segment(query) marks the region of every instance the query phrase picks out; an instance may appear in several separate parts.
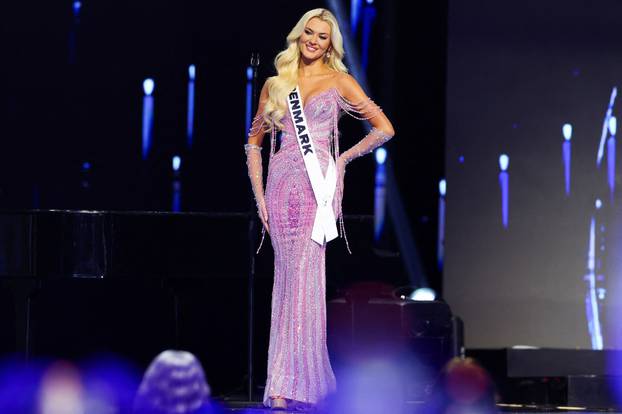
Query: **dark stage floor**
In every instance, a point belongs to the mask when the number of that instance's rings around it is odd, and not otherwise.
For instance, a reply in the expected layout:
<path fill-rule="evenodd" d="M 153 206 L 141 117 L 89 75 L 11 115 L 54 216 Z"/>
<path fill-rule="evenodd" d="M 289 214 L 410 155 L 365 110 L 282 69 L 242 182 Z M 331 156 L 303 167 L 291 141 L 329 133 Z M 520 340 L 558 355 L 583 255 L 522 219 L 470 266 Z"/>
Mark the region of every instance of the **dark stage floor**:
<path fill-rule="evenodd" d="M 581 407 L 540 407 L 532 406 L 520 408 L 512 408 L 501 405 L 498 407 L 500 413 L 524 414 L 543 413 L 550 413 L 579 412 L 585 414 L 600 414 L 604 413 L 613 414 L 622 414 L 622 412 L 617 410 L 586 410 Z M 226 403 L 224 413 L 251 414 L 276 413 L 274 412 L 287 413 L 315 412 L 313 411 L 298 411 L 294 410 L 282 411 L 272 411 L 264 407 L 259 403 L 235 402 Z M 426 413 L 422 403 L 409 403 L 404 414 L 432 414 Z"/>

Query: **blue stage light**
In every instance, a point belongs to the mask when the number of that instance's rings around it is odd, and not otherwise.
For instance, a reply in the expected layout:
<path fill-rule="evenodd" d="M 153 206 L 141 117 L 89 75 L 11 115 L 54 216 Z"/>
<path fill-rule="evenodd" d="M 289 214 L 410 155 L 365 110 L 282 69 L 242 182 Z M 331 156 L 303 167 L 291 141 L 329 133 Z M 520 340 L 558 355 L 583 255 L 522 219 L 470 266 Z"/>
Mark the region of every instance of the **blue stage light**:
<path fill-rule="evenodd" d="M 498 176 L 500 186 L 501 194 L 501 201 L 502 223 L 504 228 L 508 229 L 509 217 L 509 174 L 507 170 L 509 166 L 509 156 L 505 154 L 501 154 L 499 158 L 499 165 L 501 170 Z"/>
<path fill-rule="evenodd" d="M 74 15 L 78 15 L 81 9 L 82 3 L 79 1 L 74 1 L 73 4 L 73 9 Z"/>
<path fill-rule="evenodd" d="M 247 79 L 246 90 L 246 105 L 245 116 L 245 132 L 247 133 L 250 131 L 252 122 L 252 99 L 253 85 L 252 81 L 253 77 L 253 66 L 248 66 L 246 70 Z M 247 139 L 245 133 L 245 140 Z"/>
<path fill-rule="evenodd" d="M 361 8 L 362 7 L 361 0 L 351 0 L 350 15 L 350 26 L 352 35 L 355 36 L 358 29 L 358 25 L 360 20 Z"/>
<path fill-rule="evenodd" d="M 562 158 L 564 166 L 565 195 L 570 197 L 571 183 L 571 141 L 573 129 L 571 124 L 567 123 L 563 125 L 562 130 L 564 140 L 562 144 Z"/>
<path fill-rule="evenodd" d="M 143 112 L 142 135 L 142 158 L 147 160 L 151 145 L 153 124 L 154 112 L 154 98 L 152 95 L 155 85 L 154 80 L 149 78 L 144 80 L 143 85 L 143 89 L 145 94 L 143 98 Z"/>
<path fill-rule="evenodd" d="M 607 164 L 608 184 L 610 192 L 611 201 L 614 202 L 614 197 L 616 182 L 616 140 L 617 120 L 615 116 L 611 116 L 608 121 L 608 128 L 610 135 L 607 141 Z"/>
<path fill-rule="evenodd" d="M 372 30 L 373 24 L 376 16 L 376 12 L 375 7 L 371 5 L 374 2 L 367 1 L 367 5 L 363 9 L 363 28 L 361 42 L 361 63 L 362 67 L 366 70 L 368 65 L 369 57 L 369 51 L 371 42 Z"/>
<path fill-rule="evenodd" d="M 444 251 L 445 223 L 445 215 L 446 207 L 445 203 L 446 187 L 446 180 L 442 178 L 439 182 L 439 192 L 440 196 L 438 202 L 438 224 L 437 247 L 437 262 L 438 268 L 442 271 L 444 264 Z"/>
<path fill-rule="evenodd" d="M 595 204 L 596 209 L 600 209 L 602 206 L 602 201 L 600 199 L 596 199 Z"/>
<path fill-rule="evenodd" d="M 143 87 L 145 95 L 150 96 L 151 96 L 154 90 L 155 86 L 155 82 L 150 78 L 146 78 L 143 83 Z"/>
<path fill-rule="evenodd" d="M 188 71 L 189 78 L 188 83 L 188 91 L 187 95 L 188 99 L 187 108 L 187 144 L 188 148 L 191 148 L 193 143 L 194 117 L 195 105 L 195 86 L 196 68 L 194 64 L 189 66 Z"/>
<path fill-rule="evenodd" d="M 609 121 L 612 116 L 614 106 L 617 95 L 617 87 L 613 87 L 610 98 L 609 104 L 605 116 L 603 123 L 601 135 L 597 156 L 597 165 L 599 168 L 604 156 L 605 148 L 605 144 L 607 136 L 607 132 L 609 127 Z"/>
<path fill-rule="evenodd" d="M 379 240 L 383 230 L 385 221 L 386 197 L 386 175 L 385 162 L 387 154 L 385 148 L 378 148 L 375 153 L 377 164 L 375 179 L 374 208 L 374 237 L 377 242 Z"/>

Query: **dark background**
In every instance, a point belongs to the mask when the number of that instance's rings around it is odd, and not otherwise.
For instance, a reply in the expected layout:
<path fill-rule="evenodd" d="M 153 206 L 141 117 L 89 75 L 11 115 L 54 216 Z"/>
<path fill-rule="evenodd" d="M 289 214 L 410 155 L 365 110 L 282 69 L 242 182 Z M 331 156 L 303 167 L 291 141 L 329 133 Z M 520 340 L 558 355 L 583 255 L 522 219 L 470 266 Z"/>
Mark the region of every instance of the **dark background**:
<path fill-rule="evenodd" d="M 183 212 L 247 212 L 252 199 L 243 155 L 246 69 L 252 51 L 261 53 L 260 82 L 273 74 L 272 58 L 284 47 L 285 36 L 304 12 L 327 4 L 316 1 L 218 2 L 157 0 L 111 1 L 83 1 L 75 60 L 70 59 L 68 44 L 72 28 L 71 1 L 4 2 L 1 14 L 3 40 L 0 105 L 0 208 L 5 210 L 62 209 L 169 211 L 172 185 L 171 157 L 182 155 Z M 443 176 L 446 23 L 447 2 L 432 2 L 424 7 L 414 2 L 376 1 L 378 14 L 373 28 L 367 92 L 386 111 L 398 134 L 387 146 L 421 261 L 422 275 L 435 290 L 443 292 L 436 257 L 438 181 Z M 178 288 L 189 295 L 184 305 L 192 317 L 185 320 L 193 336 L 184 342 L 191 351 L 197 352 L 213 374 L 208 374 L 217 393 L 229 391 L 240 384 L 245 362 L 246 298 L 245 272 L 225 280 L 209 273 L 203 281 Z M 357 281 L 376 280 L 397 286 L 410 283 L 398 257 L 378 257 L 372 248 L 372 221 L 348 220 L 347 225 L 355 255 L 347 256 L 340 240 L 328 250 L 328 286 L 332 294 Z M 217 227 L 204 237 L 194 233 L 207 261 L 236 264 L 236 268 L 248 260 L 245 226 L 239 222 L 228 232 Z M 370 155 L 348 167 L 344 208 L 346 214 L 373 214 L 374 160 Z M 259 377 L 264 368 L 272 261 L 269 243 L 258 258 L 257 348 Z M 155 80 L 155 117 L 153 147 L 149 160 L 140 161 L 142 81 L 149 76 Z M 194 148 L 189 152 L 185 147 L 187 68 L 190 63 L 197 66 Z M 113 284 L 110 288 L 89 290 L 83 295 L 104 295 L 97 304 L 103 314 L 122 288 L 125 296 L 117 300 L 130 306 L 132 294 L 139 295 L 144 285 L 123 288 Z M 342 149 L 351 146 L 366 133 L 357 120 L 342 118 Z M 68 301 L 85 299 L 72 288 L 53 285 L 44 300 Z M 239 248 L 220 249 L 219 236 L 239 241 Z M 237 361 L 232 367 L 222 361 L 222 350 L 227 348 Z M 54 352 L 64 348 L 43 343 L 36 350 Z M 153 310 L 156 315 L 170 298 L 165 298 Z M 387 249 L 398 250 L 389 233 Z M 81 171 L 84 161 L 93 166 L 88 174 Z M 59 319 L 81 312 L 59 313 Z M 123 332 L 132 332 L 132 324 L 127 322 Z M 218 367 L 229 373 L 219 378 Z M 143 355 L 142 365 L 152 356 Z"/>

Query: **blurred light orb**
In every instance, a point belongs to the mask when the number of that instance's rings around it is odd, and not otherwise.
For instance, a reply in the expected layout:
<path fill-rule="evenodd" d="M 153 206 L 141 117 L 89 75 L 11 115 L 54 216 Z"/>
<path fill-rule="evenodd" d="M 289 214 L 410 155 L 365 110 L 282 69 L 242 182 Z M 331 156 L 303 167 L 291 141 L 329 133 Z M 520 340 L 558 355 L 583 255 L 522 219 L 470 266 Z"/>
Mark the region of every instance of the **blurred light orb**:
<path fill-rule="evenodd" d="M 415 301 L 434 301 L 436 297 L 436 294 L 434 290 L 430 288 L 425 287 L 423 288 L 419 288 L 415 290 L 411 293 L 410 298 L 411 299 Z"/>
<path fill-rule="evenodd" d="M 499 164 L 501 171 L 507 171 L 507 170 L 509 166 L 509 156 L 505 154 L 502 154 L 499 158 Z"/>
<path fill-rule="evenodd" d="M 565 140 L 570 140 L 572 136 L 572 125 L 568 123 L 565 123 L 562 128 L 563 136 Z"/>
<path fill-rule="evenodd" d="M 180 170 L 181 162 L 181 157 L 176 155 L 176 156 L 173 157 L 172 161 L 172 165 L 173 171 L 177 172 L 178 171 Z"/>
<path fill-rule="evenodd" d="M 375 153 L 376 162 L 380 165 L 384 164 L 386 160 L 387 156 L 387 150 L 381 147 L 376 150 Z"/>
<path fill-rule="evenodd" d="M 151 96 L 153 92 L 155 87 L 155 83 L 153 79 L 149 78 L 148 78 L 144 80 L 143 84 L 143 88 L 145 95 L 150 96 Z"/>

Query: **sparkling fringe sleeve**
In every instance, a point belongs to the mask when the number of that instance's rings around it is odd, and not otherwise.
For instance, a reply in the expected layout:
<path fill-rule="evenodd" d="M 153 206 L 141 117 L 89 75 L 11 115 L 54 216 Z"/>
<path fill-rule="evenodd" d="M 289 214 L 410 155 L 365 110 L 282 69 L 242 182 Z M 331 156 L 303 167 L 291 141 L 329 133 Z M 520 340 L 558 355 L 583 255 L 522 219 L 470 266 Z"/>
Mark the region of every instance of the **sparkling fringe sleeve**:
<path fill-rule="evenodd" d="M 337 89 L 333 89 L 336 101 L 343 112 L 358 120 L 369 120 L 380 114 L 383 110 L 370 97 L 360 102 L 354 103 L 348 100 L 339 93 Z M 333 144 L 333 153 L 336 160 L 340 154 L 339 145 L 339 133 L 337 123 L 338 125 L 339 114 L 335 114 L 335 118 L 333 121 L 333 135 L 334 139 Z M 387 137 L 380 145 L 387 141 L 391 137 Z M 377 130 L 375 130 L 381 132 L 383 131 Z"/>
<path fill-rule="evenodd" d="M 263 113 L 258 113 L 254 118 L 251 124 L 251 127 L 248 133 L 249 137 L 257 135 L 262 132 L 265 133 L 270 133 L 270 160 L 275 153 L 276 143 L 276 128 L 273 124 L 268 126 L 264 118 Z"/>
<path fill-rule="evenodd" d="M 254 136 L 265 130 L 264 125 L 265 125 L 265 121 L 262 113 L 259 113 L 253 118 L 250 129 L 248 132 L 248 137 Z"/>
<path fill-rule="evenodd" d="M 370 97 L 360 102 L 354 103 L 348 100 L 335 90 L 336 100 L 341 109 L 346 113 L 356 119 L 361 120 L 369 120 L 380 114 L 382 111 L 381 107 L 376 104 Z"/>
<path fill-rule="evenodd" d="M 371 152 L 376 148 L 387 142 L 392 136 L 376 128 L 372 128 L 368 134 L 355 145 L 343 153 L 340 158 L 338 122 L 339 115 L 337 113 L 333 122 L 333 151 L 335 159 L 342 158 L 344 162 L 344 166 L 354 159 Z M 354 103 L 348 100 L 344 97 L 334 88 L 335 99 L 342 111 L 354 118 L 360 120 L 369 120 L 379 115 L 383 111 L 371 98 L 367 98 L 360 102 Z M 345 229 L 343 215 L 343 211 L 340 205 L 338 212 L 339 212 L 339 226 L 341 237 L 344 238 L 348 252 L 351 253 Z M 342 182 L 343 178 L 341 178 L 337 190 L 339 194 L 339 199 L 342 200 L 343 194 Z"/>

